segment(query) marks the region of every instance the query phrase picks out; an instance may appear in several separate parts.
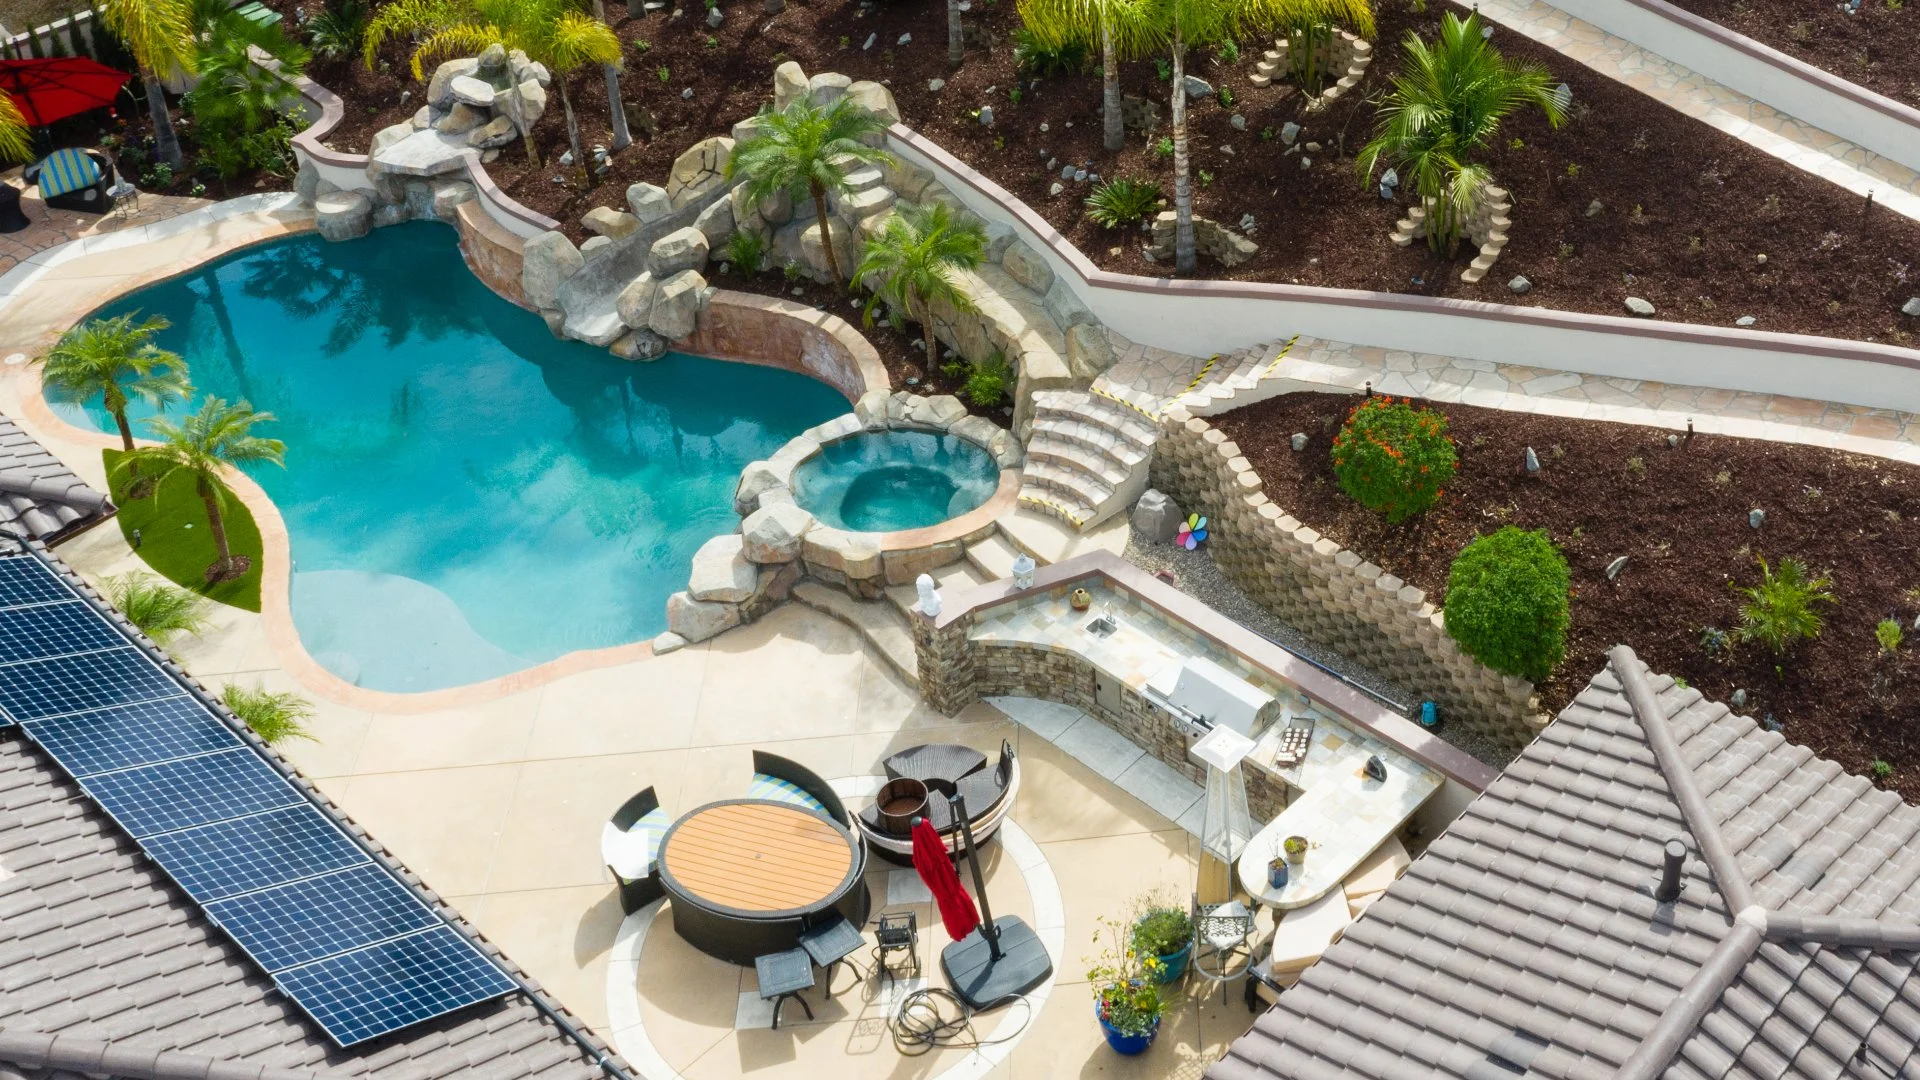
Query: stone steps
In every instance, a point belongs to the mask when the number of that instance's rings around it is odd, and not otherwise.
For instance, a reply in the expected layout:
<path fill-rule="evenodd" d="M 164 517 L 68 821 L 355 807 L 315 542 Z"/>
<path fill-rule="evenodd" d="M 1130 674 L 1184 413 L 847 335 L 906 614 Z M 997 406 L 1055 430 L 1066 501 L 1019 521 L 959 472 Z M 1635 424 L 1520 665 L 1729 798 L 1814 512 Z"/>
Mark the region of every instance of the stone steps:
<path fill-rule="evenodd" d="M 1122 386 L 1097 384 L 1090 391 L 1045 391 L 1035 394 L 1036 417 L 1023 471 L 1021 505 L 1037 513 L 1050 515 L 1083 530 L 1126 508 L 1144 490 L 1151 449 L 1157 435 L 1155 416 L 1140 394 Z"/>
<path fill-rule="evenodd" d="M 1104 550 L 1117 555 L 1124 553 L 1130 527 L 1125 515 L 1117 515 L 1083 530 L 1033 508 L 1024 503 L 1011 514 L 1003 515 L 998 522 L 1000 532 L 1013 548 L 1027 553 L 1043 566 L 1095 550 Z"/>
<path fill-rule="evenodd" d="M 881 655 L 901 678 L 911 686 L 918 687 L 917 661 L 912 636 L 904 615 L 889 601 L 858 601 L 839 590 L 808 579 L 795 585 L 791 594 L 794 599 L 855 629 L 871 647 Z"/>
<path fill-rule="evenodd" d="M 1019 554 L 1019 550 L 997 530 L 981 541 L 967 546 L 966 560 L 984 580 L 1000 580 L 1011 577 L 1013 573 L 1013 563 Z"/>
<path fill-rule="evenodd" d="M 965 561 L 962 561 L 929 571 L 943 595 L 955 590 L 973 587 L 989 580 Z M 886 601 L 904 619 L 910 619 L 918 604 L 918 591 L 915 585 L 889 586 L 885 591 Z"/>

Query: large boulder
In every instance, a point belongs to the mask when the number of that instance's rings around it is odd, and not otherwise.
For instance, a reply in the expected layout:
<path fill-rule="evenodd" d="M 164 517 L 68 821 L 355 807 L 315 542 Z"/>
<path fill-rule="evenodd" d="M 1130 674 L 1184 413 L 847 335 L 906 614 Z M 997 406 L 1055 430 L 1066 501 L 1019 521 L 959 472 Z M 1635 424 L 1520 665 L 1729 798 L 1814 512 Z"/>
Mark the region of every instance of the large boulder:
<path fill-rule="evenodd" d="M 714 136 L 700 141 L 676 158 L 670 170 L 666 191 L 673 207 L 677 209 L 696 202 L 708 193 L 726 184 L 724 170 L 735 143 L 731 137 Z"/>
<path fill-rule="evenodd" d="M 758 579 L 758 570 L 744 555 L 744 537 L 740 534 L 725 534 L 708 540 L 693 556 L 687 592 L 695 600 L 738 604 L 753 597 Z"/>
<path fill-rule="evenodd" d="M 1180 508 L 1165 494 L 1155 489 L 1148 489 L 1142 495 L 1132 511 L 1131 522 L 1133 528 L 1148 542 L 1157 543 L 1169 542 L 1173 539 L 1182 520 Z"/>
<path fill-rule="evenodd" d="M 340 241 L 366 236 L 371 229 L 372 201 L 365 192 L 337 190 L 315 197 L 315 229 L 328 241 Z"/>
<path fill-rule="evenodd" d="M 459 75 L 450 80 L 450 88 L 453 100 L 458 103 L 464 103 L 476 108 L 489 109 L 494 106 L 497 92 L 494 86 L 474 75 Z"/>
<path fill-rule="evenodd" d="M 853 82 L 846 88 L 846 96 L 856 105 L 865 111 L 881 118 L 890 123 L 898 123 L 903 119 L 891 91 L 877 82 L 862 80 Z"/>
<path fill-rule="evenodd" d="M 388 126 L 377 131 L 371 139 L 369 151 L 369 167 L 370 171 L 375 167 L 375 160 L 384 152 L 413 135 L 416 131 L 409 122 Z"/>
<path fill-rule="evenodd" d="M 811 572 L 830 581 L 878 578 L 884 570 L 875 534 L 849 531 L 816 525 L 802 537 L 802 556 Z"/>
<path fill-rule="evenodd" d="M 966 407 L 954 395 L 937 395 L 924 398 L 909 409 L 907 419 L 914 423 L 931 427 L 945 428 L 968 415 Z"/>
<path fill-rule="evenodd" d="M 446 61 L 437 67 L 429 82 L 426 104 L 436 109 L 446 109 L 453 103 L 452 80 L 457 77 L 472 75 L 478 69 L 478 60 L 473 57 Z"/>
<path fill-rule="evenodd" d="M 639 361 L 650 361 L 658 359 L 668 350 L 668 344 L 665 339 L 645 328 L 635 328 L 614 342 L 610 347 L 612 354 L 623 359 Z"/>
<path fill-rule="evenodd" d="M 768 460 L 750 462 L 743 470 L 734 495 L 734 505 L 736 513 L 745 518 L 761 507 L 761 495 L 774 490 L 786 490 L 792 469 L 783 469 Z"/>
<path fill-rule="evenodd" d="M 517 128 L 509 118 L 503 115 L 495 117 L 485 125 L 474 129 L 467 134 L 467 141 L 470 146 L 484 150 L 501 148 L 513 142 L 519 135 Z"/>
<path fill-rule="evenodd" d="M 1116 360 L 1103 328 L 1094 323 L 1078 323 L 1066 330 L 1066 360 L 1075 379 L 1089 382 L 1110 368 Z"/>
<path fill-rule="evenodd" d="M 884 430 L 888 425 L 888 409 L 890 397 L 890 391 L 884 387 L 866 391 L 856 402 L 854 408 L 854 415 L 865 429 L 871 431 Z"/>
<path fill-rule="evenodd" d="M 666 234 L 652 244 L 648 256 L 648 269 L 655 277 L 663 280 L 682 271 L 703 269 L 709 257 L 709 237 L 696 227 L 687 227 Z"/>
<path fill-rule="evenodd" d="M 476 196 L 475 186 L 468 181 L 446 180 L 434 181 L 432 188 L 433 195 L 431 212 L 434 219 L 450 222 L 456 219 L 458 206 L 473 200 Z"/>
<path fill-rule="evenodd" d="M 650 273 L 642 273 L 620 292 L 616 300 L 616 309 L 622 322 L 629 327 L 638 329 L 647 327 L 659 286 L 659 280 Z"/>
<path fill-rule="evenodd" d="M 794 102 L 806 97 L 809 92 L 809 81 L 801 65 L 793 61 L 787 61 L 776 67 L 773 76 L 773 111 L 783 111 Z"/>
<path fill-rule="evenodd" d="M 434 129 L 444 134 L 453 135 L 464 134 L 487 123 L 491 118 L 489 110 L 477 108 L 457 100 L 450 110 L 437 122 L 432 125 Z"/>
<path fill-rule="evenodd" d="M 814 75 L 808 82 L 808 98 L 815 107 L 825 108 L 846 95 L 852 82 L 851 78 L 843 74 L 828 72 Z"/>
<path fill-rule="evenodd" d="M 527 302 L 537 308 L 550 309 L 557 307 L 557 289 L 584 267 L 584 257 L 565 235 L 557 231 L 547 231 L 529 239 L 524 245 L 523 256 L 522 288 Z"/>
<path fill-rule="evenodd" d="M 735 218 L 731 199 L 717 199 L 697 216 L 693 226 L 707 238 L 709 252 L 724 245 L 735 229 Z"/>
<path fill-rule="evenodd" d="M 639 182 L 630 186 L 626 193 L 627 203 L 633 215 L 644 225 L 672 214 L 673 206 L 665 189 L 651 183 Z"/>
<path fill-rule="evenodd" d="M 672 593 L 667 602 L 667 615 L 669 630 L 691 643 L 707 640 L 739 624 L 740 614 L 737 604 L 695 600 L 688 592 Z"/>
<path fill-rule="evenodd" d="M 684 270 L 662 280 L 649 314 L 648 328 L 669 341 L 679 341 L 691 335 L 694 331 L 707 287 L 705 279 L 696 271 Z"/>
<path fill-rule="evenodd" d="M 742 522 L 743 549 L 745 558 L 757 564 L 774 564 L 790 562 L 799 557 L 803 536 L 816 523 L 809 512 L 792 503 L 773 503 L 755 511 Z"/>
<path fill-rule="evenodd" d="M 1017 282 L 1038 293 L 1045 294 L 1053 283 L 1054 277 L 1052 269 L 1037 252 L 1023 242 L 1014 242 L 1007 247 L 1001 259 L 1002 269 Z"/>
<path fill-rule="evenodd" d="M 523 119 L 529 127 L 540 119 L 544 114 L 548 105 L 548 91 L 542 83 L 529 79 L 519 84 L 519 99 L 518 106 L 524 113 Z M 504 114 L 511 115 L 516 103 L 510 101 L 502 100 L 496 104 Z"/>
<path fill-rule="evenodd" d="M 606 207 L 595 207 L 582 216 L 582 224 L 589 231 L 599 236 L 618 239 L 632 233 L 640 227 L 640 222 L 634 215 Z"/>

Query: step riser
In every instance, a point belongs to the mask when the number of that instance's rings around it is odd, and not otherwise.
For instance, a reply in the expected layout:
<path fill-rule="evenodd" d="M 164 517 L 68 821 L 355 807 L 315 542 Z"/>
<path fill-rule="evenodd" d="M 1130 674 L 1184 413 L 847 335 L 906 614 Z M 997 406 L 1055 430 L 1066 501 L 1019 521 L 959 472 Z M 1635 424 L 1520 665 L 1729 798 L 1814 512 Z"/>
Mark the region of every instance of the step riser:
<path fill-rule="evenodd" d="M 1103 415 L 1099 412 L 1084 412 L 1049 406 L 1040 406 L 1036 411 L 1035 427 L 1039 429 L 1042 421 L 1052 421 L 1057 424 L 1074 423 L 1089 424 L 1110 432 L 1126 443 L 1143 452 L 1152 448 L 1155 438 L 1154 428 L 1148 427 L 1143 417 L 1137 423 L 1120 421 L 1112 415 Z M 1059 432 L 1055 432 L 1063 437 L 1071 437 Z"/>

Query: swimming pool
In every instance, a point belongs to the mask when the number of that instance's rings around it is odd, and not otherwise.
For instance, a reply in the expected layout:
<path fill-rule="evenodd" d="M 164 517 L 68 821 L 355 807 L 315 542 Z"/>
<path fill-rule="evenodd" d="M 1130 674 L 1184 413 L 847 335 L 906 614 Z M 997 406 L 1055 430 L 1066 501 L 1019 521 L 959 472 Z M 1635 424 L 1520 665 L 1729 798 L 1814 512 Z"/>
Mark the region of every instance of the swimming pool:
<path fill-rule="evenodd" d="M 793 371 L 672 354 L 652 363 L 623 362 L 602 349 L 553 338 L 539 318 L 496 297 L 464 266 L 452 228 L 421 221 L 387 228 L 355 242 L 334 244 L 310 234 L 251 248 L 118 300 L 97 315 L 137 310 L 173 321 L 159 343 L 186 356 L 200 393 L 249 402 L 279 418 L 259 431 L 287 442 L 286 467 L 249 470 L 286 518 L 292 549 L 291 613 L 307 652 L 332 673 L 368 689 L 417 692 L 457 686 L 517 671 L 572 652 L 645 640 L 665 629 L 664 601 L 686 583 L 691 556 L 707 538 L 736 528 L 731 496 L 740 470 L 807 428 L 848 411 L 846 398 L 824 383 Z M 78 425 L 111 432 L 112 421 L 102 410 L 55 405 L 55 410 Z"/>

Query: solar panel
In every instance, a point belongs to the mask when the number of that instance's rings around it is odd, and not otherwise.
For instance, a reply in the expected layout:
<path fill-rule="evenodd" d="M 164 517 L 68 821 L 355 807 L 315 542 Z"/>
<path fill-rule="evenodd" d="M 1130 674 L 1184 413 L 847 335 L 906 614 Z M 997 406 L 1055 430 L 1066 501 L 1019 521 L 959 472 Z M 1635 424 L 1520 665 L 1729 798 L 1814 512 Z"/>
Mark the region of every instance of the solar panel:
<path fill-rule="evenodd" d="M 110 650 L 17 663 L 0 667 L 0 708 L 21 722 L 101 707 L 180 695 L 182 688 L 138 649 L 128 645 Z"/>
<path fill-rule="evenodd" d="M 371 863 L 205 905 L 208 914 L 269 973 L 344 953 L 441 924 L 441 920 L 416 897 L 379 866 Z"/>
<path fill-rule="evenodd" d="M 30 723 L 29 733 L 77 779 L 98 773 L 243 746 L 240 736 L 192 697 L 182 696 L 73 714 Z"/>
<path fill-rule="evenodd" d="M 75 594 L 67 583 L 55 572 L 32 557 L 16 556 L 0 560 L 0 608 L 23 604 L 73 599 Z"/>
<path fill-rule="evenodd" d="M 81 785 L 113 818 L 137 840 L 156 834 L 205 824 L 304 802 L 302 795 L 247 747 L 82 778 Z"/>
<path fill-rule="evenodd" d="M 275 981 L 343 1048 L 514 990 L 516 985 L 451 927 L 444 926 L 274 974 Z"/>
<path fill-rule="evenodd" d="M 203 904 L 298 879 L 368 862 L 368 856 L 312 805 L 302 804 L 255 815 L 150 837 L 142 843 L 147 851 L 192 897 Z"/>
<path fill-rule="evenodd" d="M 70 600 L 0 610 L 0 664 L 126 646 L 126 639 L 83 601 Z"/>

